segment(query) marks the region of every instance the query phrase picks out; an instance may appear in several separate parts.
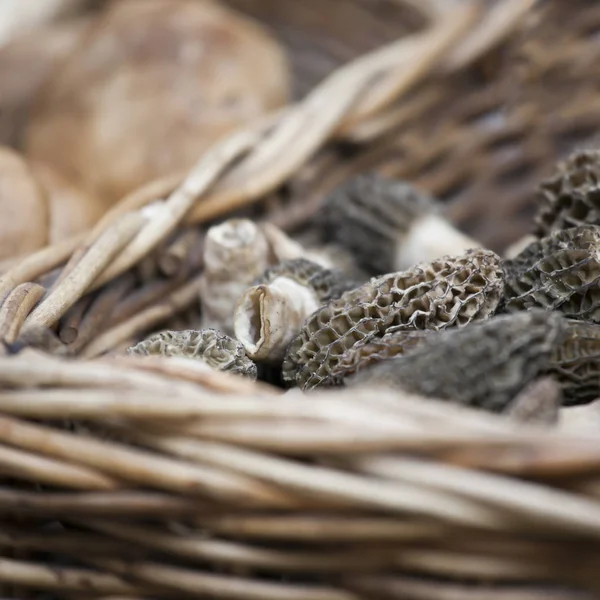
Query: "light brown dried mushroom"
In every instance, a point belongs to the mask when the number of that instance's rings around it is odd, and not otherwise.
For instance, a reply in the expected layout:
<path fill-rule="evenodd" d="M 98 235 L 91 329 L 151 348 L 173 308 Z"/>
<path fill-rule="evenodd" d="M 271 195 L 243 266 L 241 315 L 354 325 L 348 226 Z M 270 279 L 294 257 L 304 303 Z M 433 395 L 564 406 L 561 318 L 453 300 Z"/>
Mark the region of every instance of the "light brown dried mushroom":
<path fill-rule="evenodd" d="M 345 378 L 363 368 L 388 360 L 402 356 L 414 350 L 431 335 L 436 335 L 436 332 L 420 330 L 402 329 L 386 333 L 382 338 L 374 338 L 364 343 L 358 343 L 348 350 L 329 374 L 329 380 L 322 382 L 322 385 L 342 383 Z"/>
<path fill-rule="evenodd" d="M 356 344 L 364 344 L 391 331 L 402 329 L 440 330 L 453 326 L 463 326 L 474 321 L 487 319 L 496 311 L 503 289 L 503 283 L 499 257 L 491 251 L 476 249 L 459 256 L 447 256 L 427 264 L 417 265 L 410 270 L 378 277 L 322 307 L 308 319 L 297 338 L 289 346 L 283 365 L 283 378 L 289 384 L 309 388 L 329 382 L 338 365 Z"/>
<path fill-rule="evenodd" d="M 537 307 L 559 311 L 569 317 L 591 321 L 600 322 L 600 227 L 591 225 L 576 227 L 558 231 L 531 244 L 515 258 L 503 262 L 503 269 L 505 273 L 505 291 L 504 310 L 511 312 Z"/>
<path fill-rule="evenodd" d="M 405 182 L 392 180 L 373 174 L 362 174 L 349 180 L 334 190 L 325 200 L 318 216 L 318 221 L 326 239 L 337 243 L 351 252 L 360 267 L 372 275 L 407 269 L 418 263 L 430 261 L 445 255 L 457 254 L 480 245 L 454 228 L 441 214 L 441 208 L 435 200 L 424 192 Z"/>
<path fill-rule="evenodd" d="M 176 357 L 182 357 L 199 360 L 216 370 L 229 372 L 245 376 L 252 380 L 256 380 L 257 372 L 256 365 L 247 357 L 243 348 L 237 341 L 212 329 L 203 330 L 167 331 L 156 334 L 128 349 L 129 355 Z"/>
<path fill-rule="evenodd" d="M 36 30 L 45 24 L 73 12 L 85 4 L 87 0 L 1 0 L 0 5 L 0 45 L 8 42 L 16 36 L 25 31 Z"/>
<path fill-rule="evenodd" d="M 202 153 L 218 139 L 240 126 L 286 104 L 289 86 L 287 62 L 281 48 L 262 26 L 218 3 L 194 0 L 122 0 L 110 3 L 84 40 L 49 81 L 39 98 L 28 127 L 27 148 L 29 155 L 49 163 L 77 184 L 110 205 L 135 188 L 155 178 L 191 167 Z"/>
<path fill-rule="evenodd" d="M 32 106 L 43 85 L 59 63 L 70 53 L 82 38 L 90 22 L 90 18 L 78 18 L 51 25 L 19 35 L 0 47 L 0 123 L 0 143 L 18 147 Z"/>
<path fill-rule="evenodd" d="M 541 237 L 556 231 L 586 224 L 600 225 L 600 150 L 594 150 L 586 149 L 577 151 L 571 154 L 567 160 L 558 164 L 554 174 L 540 185 L 538 192 L 538 211 L 535 217 L 535 234 Z"/>
<path fill-rule="evenodd" d="M 236 307 L 234 317 L 234 331 L 237 338 L 244 346 L 249 356 L 254 359 L 276 364 L 281 364 L 287 346 L 297 334 L 308 316 L 318 309 L 323 303 L 340 296 L 346 291 L 356 287 L 356 283 L 349 280 L 342 272 L 326 269 L 306 259 L 296 259 L 282 262 L 266 270 L 241 297 Z"/>
<path fill-rule="evenodd" d="M 91 229 L 104 213 L 105 209 L 103 202 L 79 189 L 57 172 L 49 165 L 33 161 L 30 161 L 29 165 L 38 182 L 45 189 L 50 209 L 50 219 L 48 235 L 50 244 L 59 242 L 84 231 Z"/>
<path fill-rule="evenodd" d="M 450 401 L 499 413 L 506 411 L 520 392 L 547 370 L 554 349 L 560 344 L 565 333 L 565 320 L 560 314 L 537 309 L 513 315 L 496 316 L 485 322 L 441 332 L 424 341 L 419 347 L 405 356 L 362 369 L 345 381 L 350 385 L 386 385 L 421 395 Z"/>
<path fill-rule="evenodd" d="M 49 239 L 49 229 L 50 215 L 46 194 L 34 176 L 25 160 L 17 153 L 7 147 L 0 147 L 0 212 L 2 218 L 0 226 L 0 259 L 10 258 L 32 252 L 46 245 Z"/>
<path fill-rule="evenodd" d="M 565 406 L 572 406 L 590 403 L 600 397 L 600 325 L 585 323 L 574 320 L 567 320 L 566 327 L 566 335 L 564 341 L 554 349 L 548 373 L 560 383 L 563 391 L 563 402 Z"/>
<path fill-rule="evenodd" d="M 262 272 L 267 268 L 270 254 L 268 243 L 263 233 L 255 223 L 247 219 L 229 219 L 221 224 L 211 227 L 206 234 L 204 250 L 204 270 L 200 284 L 200 298 L 202 310 L 201 326 L 205 328 L 214 327 L 230 335 L 233 335 L 233 318 L 235 306 L 243 293 Z"/>

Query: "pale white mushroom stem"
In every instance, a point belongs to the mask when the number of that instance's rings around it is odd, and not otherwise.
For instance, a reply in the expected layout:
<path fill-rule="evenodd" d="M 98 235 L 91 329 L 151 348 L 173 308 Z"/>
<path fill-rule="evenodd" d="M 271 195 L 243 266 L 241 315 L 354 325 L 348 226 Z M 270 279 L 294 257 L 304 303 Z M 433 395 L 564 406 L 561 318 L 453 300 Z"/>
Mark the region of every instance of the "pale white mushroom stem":
<path fill-rule="evenodd" d="M 310 249 L 305 248 L 302 244 L 291 238 L 283 231 L 271 223 L 265 222 L 260 224 L 260 227 L 268 241 L 275 262 L 304 258 L 312 261 L 326 268 L 332 268 L 336 265 L 325 253 Z"/>
<path fill-rule="evenodd" d="M 255 223 L 246 219 L 231 219 L 209 229 L 205 240 L 204 261 L 205 268 L 200 283 L 200 296 L 202 307 L 202 328 L 216 328 L 229 335 L 233 334 L 233 315 L 236 304 L 242 294 L 248 287 L 268 266 L 269 248 L 265 236 Z"/>
<path fill-rule="evenodd" d="M 412 225 L 396 251 L 395 268 L 399 270 L 404 270 L 423 262 L 430 262 L 445 255 L 459 255 L 469 249 L 482 248 L 481 244 L 459 231 L 441 215 L 434 213 L 429 213 L 417 219 Z"/>
<path fill-rule="evenodd" d="M 298 333 L 307 317 L 319 308 L 319 302 L 313 290 L 287 277 L 278 277 L 271 284 L 254 286 L 246 290 L 237 305 L 234 316 L 234 330 L 236 338 L 241 342 L 250 358 L 271 363 L 278 363 L 282 361 L 286 348 Z"/>
<path fill-rule="evenodd" d="M 507 247 L 504 252 L 504 258 L 508 259 L 512 259 L 519 255 L 526 248 L 532 243 L 538 239 L 533 234 L 527 234 L 512 244 Z"/>

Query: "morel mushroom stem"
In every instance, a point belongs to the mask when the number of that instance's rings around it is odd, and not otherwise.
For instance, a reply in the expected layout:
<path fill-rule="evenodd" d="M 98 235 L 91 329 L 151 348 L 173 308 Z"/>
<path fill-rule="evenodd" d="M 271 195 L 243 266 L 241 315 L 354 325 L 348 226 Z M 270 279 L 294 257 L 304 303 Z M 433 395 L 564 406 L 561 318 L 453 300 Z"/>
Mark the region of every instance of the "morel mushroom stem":
<path fill-rule="evenodd" d="M 480 246 L 475 241 L 459 231 L 440 214 L 433 213 L 418 218 L 413 222 L 403 239 L 398 243 L 394 263 L 394 270 L 407 269 L 418 263 L 431 261 L 443 256 L 455 254 Z"/>
<path fill-rule="evenodd" d="M 268 241 L 271 253 L 271 262 L 277 262 L 304 258 L 310 260 L 326 268 L 331 268 L 335 265 L 325 253 L 306 248 L 297 241 L 291 238 L 283 231 L 271 223 L 266 222 L 258 224 Z"/>
<path fill-rule="evenodd" d="M 281 364 L 287 346 L 297 335 L 306 319 L 324 303 L 354 287 L 356 282 L 349 280 L 340 272 L 323 268 L 317 264 L 305 259 L 296 259 L 282 262 L 266 271 L 243 295 L 236 307 L 234 319 L 235 335 L 244 346 L 248 355 L 252 358 L 274 364 Z"/>
<path fill-rule="evenodd" d="M 205 241 L 204 258 L 205 269 L 200 282 L 200 296 L 202 308 L 202 328 L 214 327 L 230 335 L 233 335 L 233 315 L 236 304 L 242 294 L 248 287 L 268 266 L 269 246 L 263 233 L 255 223 L 246 219 L 231 219 L 208 229 Z"/>
<path fill-rule="evenodd" d="M 418 263 L 431 261 L 442 256 L 459 254 L 470 248 L 480 247 L 478 243 L 458 231 L 441 215 L 441 208 L 433 198 L 405 182 L 391 180 L 372 174 L 363 174 L 349 180 L 337 188 L 325 199 L 319 215 L 322 232 L 327 241 L 336 243 L 352 253 L 358 265 L 371 275 L 376 275 L 409 268 Z"/>
<path fill-rule="evenodd" d="M 245 292 L 235 311 L 234 324 L 235 335 L 242 344 L 250 357 L 258 361 L 281 362 L 286 348 L 298 332 L 307 317 L 320 307 L 315 294 L 308 288 L 286 277 L 280 277 L 270 284 L 254 286 Z"/>

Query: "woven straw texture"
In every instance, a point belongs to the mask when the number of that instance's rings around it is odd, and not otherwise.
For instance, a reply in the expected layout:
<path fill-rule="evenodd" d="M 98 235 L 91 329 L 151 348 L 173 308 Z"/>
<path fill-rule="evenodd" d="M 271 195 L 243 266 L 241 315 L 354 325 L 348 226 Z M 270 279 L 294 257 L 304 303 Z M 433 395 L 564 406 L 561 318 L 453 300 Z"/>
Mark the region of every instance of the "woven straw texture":
<path fill-rule="evenodd" d="M 530 230 L 535 186 L 569 150 L 593 141 L 600 119 L 600 5 L 592 0 L 461 2 L 359 0 L 235 1 L 231 4 L 270 24 L 292 52 L 298 103 L 223 140 L 200 158 L 192 171 L 151 182 L 124 198 L 91 232 L 2 265 L 0 280 L 0 334 L 6 343 L 29 346 L 17 354 L 0 356 L 0 591 L 6 598 L 215 598 L 231 600 L 343 600 L 392 599 L 585 600 L 600 597 L 600 441 L 597 435 L 545 429 L 418 398 L 356 390 L 282 395 L 274 387 L 199 368 L 192 360 L 125 357 L 122 351 L 146 333 L 196 307 L 202 263 L 202 233 L 191 224 L 209 223 L 231 214 L 261 215 L 288 231 L 301 229 L 318 207 L 325 192 L 354 173 L 373 170 L 412 181 L 445 200 L 449 218 L 463 230 L 498 252 Z M 57 337 L 42 333 L 55 327 Z"/>

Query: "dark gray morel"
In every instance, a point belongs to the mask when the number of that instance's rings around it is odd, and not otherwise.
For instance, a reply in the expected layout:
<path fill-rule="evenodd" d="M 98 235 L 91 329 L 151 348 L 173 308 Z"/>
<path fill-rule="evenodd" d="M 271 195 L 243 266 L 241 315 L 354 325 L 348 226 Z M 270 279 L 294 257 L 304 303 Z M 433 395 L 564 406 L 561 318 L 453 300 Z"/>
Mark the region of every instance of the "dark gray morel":
<path fill-rule="evenodd" d="M 540 237 L 545 236 L 555 231 L 585 224 L 600 225 L 600 150 L 579 150 L 570 155 L 567 160 L 558 164 L 554 174 L 540 185 L 538 192 L 539 207 L 535 219 L 535 233 Z"/>
<path fill-rule="evenodd" d="M 323 306 L 310 316 L 287 350 L 283 365 L 282 377 L 288 385 L 297 385 L 305 389 L 329 383 L 339 364 L 345 360 L 350 350 L 358 344 L 367 344 L 370 340 L 383 337 L 386 333 L 402 329 L 439 330 L 453 326 L 463 326 L 474 321 L 486 319 L 496 311 L 504 287 L 499 257 L 492 251 L 476 249 L 459 256 L 441 258 L 428 264 L 418 265 L 407 271 L 385 275 L 374 279 Z"/>
<path fill-rule="evenodd" d="M 286 348 L 298 333 L 306 319 L 322 305 L 329 300 L 339 297 L 346 291 L 356 287 L 356 282 L 350 280 L 340 271 L 327 269 L 307 259 L 294 259 L 285 261 L 267 269 L 241 297 L 236 306 L 234 314 L 234 329 L 236 337 L 243 345 L 247 353 L 251 358 L 273 364 L 281 364 Z"/>
<path fill-rule="evenodd" d="M 600 325 L 571 320 L 567 320 L 567 328 L 565 340 L 555 348 L 551 358 L 549 374 L 560 383 L 563 395 L 563 405 L 572 406 L 590 403 L 600 397 Z"/>
<path fill-rule="evenodd" d="M 244 348 L 239 342 L 213 329 L 205 329 L 202 330 L 166 331 L 157 333 L 128 349 L 128 354 L 133 355 L 149 356 L 182 357 L 199 360 L 215 370 L 224 371 L 240 375 L 256 380 L 257 376 L 257 367 L 246 355 Z"/>
<path fill-rule="evenodd" d="M 568 317 L 600 323 L 600 227 L 592 225 L 585 225 L 556 232 L 531 244 L 515 258 L 503 262 L 503 270 L 505 274 L 505 296 L 503 308 L 507 313 L 536 307 L 559 311 Z"/>
<path fill-rule="evenodd" d="M 505 412 L 519 393 L 547 370 L 554 350 L 561 342 L 565 333 L 565 319 L 558 313 L 539 310 L 533 310 L 517 314 L 497 316 L 485 322 L 438 333 L 426 340 L 417 348 L 405 356 L 362 369 L 345 381 L 349 385 L 385 385 L 428 397 L 451 401 L 497 413 Z"/>
<path fill-rule="evenodd" d="M 338 244 L 352 253 L 358 265 L 371 275 L 376 275 L 409 268 L 418 263 L 431 261 L 441 256 L 457 254 L 481 245 L 456 230 L 442 215 L 439 204 L 429 195 L 406 182 L 392 180 L 373 174 L 362 174 L 351 179 L 334 190 L 325 200 L 319 213 L 319 224 L 325 238 Z"/>

